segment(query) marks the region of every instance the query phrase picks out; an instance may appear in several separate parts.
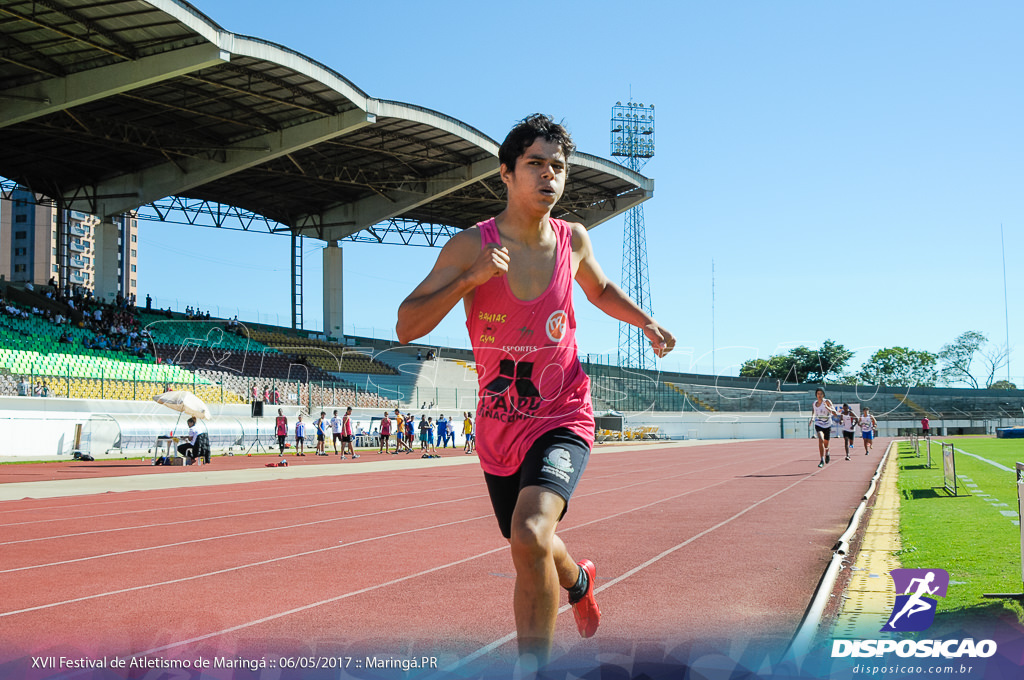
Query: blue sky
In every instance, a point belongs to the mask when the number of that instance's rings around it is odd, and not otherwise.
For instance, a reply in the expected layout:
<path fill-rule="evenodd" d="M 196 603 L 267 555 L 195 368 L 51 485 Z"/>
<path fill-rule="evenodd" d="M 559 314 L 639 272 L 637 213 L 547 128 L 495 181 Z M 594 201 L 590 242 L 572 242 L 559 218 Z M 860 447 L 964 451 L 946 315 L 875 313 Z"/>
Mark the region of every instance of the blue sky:
<path fill-rule="evenodd" d="M 604 2 L 487 3 L 458 1 L 362 3 L 304 0 L 287 5 L 267 0 L 200 0 L 194 5 L 226 30 L 259 37 L 299 51 L 345 75 L 371 96 L 417 104 L 456 117 L 500 141 L 515 121 L 537 110 L 565 120 L 582 151 L 608 157 L 610 111 L 617 100 L 656 104 L 658 151 L 642 172 L 656 180 L 655 196 L 644 205 L 654 315 L 679 338 L 677 351 L 660 363 L 664 369 L 734 375 L 742 361 L 832 339 L 856 351 L 854 367 L 880 348 L 900 345 L 935 352 L 966 330 L 979 330 L 1001 345 L 1006 339 L 1000 224 L 1005 237 L 1010 344 L 1024 348 L 1024 281 L 1019 271 L 1024 238 L 1024 47 L 1024 5 L 1014 2 L 655 2 L 632 4 Z M 289 239 L 144 222 L 141 227 L 139 286 L 162 306 L 196 304 L 218 315 L 290 324 Z M 345 332 L 387 334 L 394 326 L 397 306 L 433 265 L 436 249 L 345 243 Z M 581 353 L 615 353 L 619 329 L 578 294 L 576 303 Z M 322 329 L 320 242 L 306 242 L 305 326 Z M 619 281 L 623 221 L 620 217 L 591 231 L 598 257 L 610 278 Z M 173 257 L 197 256 L 208 277 L 161 279 L 166 252 Z M 465 345 L 464 315 L 457 307 L 430 338 L 437 343 Z M 1011 378 L 1024 386 L 1024 349 L 1011 357 Z M 712 340 L 712 260 L 714 264 L 714 344 Z"/>

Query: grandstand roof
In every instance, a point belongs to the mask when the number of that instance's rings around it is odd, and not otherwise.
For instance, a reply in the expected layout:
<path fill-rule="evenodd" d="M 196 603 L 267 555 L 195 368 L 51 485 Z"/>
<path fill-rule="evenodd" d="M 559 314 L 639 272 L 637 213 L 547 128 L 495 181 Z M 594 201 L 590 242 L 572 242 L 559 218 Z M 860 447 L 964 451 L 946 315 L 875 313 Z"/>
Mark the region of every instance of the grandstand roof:
<path fill-rule="evenodd" d="M 504 205 L 504 188 L 498 176 L 497 142 L 460 120 L 414 105 L 373 98 L 334 70 L 292 50 L 261 39 L 229 33 L 182 0 L 2 0 L 0 14 L 0 174 L 48 196 L 64 196 L 67 207 L 108 217 L 172 195 L 240 207 L 323 240 L 337 240 L 393 217 L 463 228 L 497 213 Z M 651 197 L 654 182 L 611 161 L 580 153 L 574 156 L 565 194 L 555 212 L 592 227 Z"/>

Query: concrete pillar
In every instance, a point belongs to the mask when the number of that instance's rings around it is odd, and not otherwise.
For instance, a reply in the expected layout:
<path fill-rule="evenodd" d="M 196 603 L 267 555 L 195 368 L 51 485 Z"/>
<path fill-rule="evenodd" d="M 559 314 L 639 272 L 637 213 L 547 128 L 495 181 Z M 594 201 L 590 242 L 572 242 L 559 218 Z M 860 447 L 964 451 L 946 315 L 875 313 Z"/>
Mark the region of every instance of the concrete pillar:
<path fill-rule="evenodd" d="M 331 338 L 340 339 L 344 337 L 343 326 L 343 250 L 337 243 L 332 241 L 323 251 L 323 289 L 324 333 Z"/>
<path fill-rule="evenodd" d="M 94 295 L 104 301 L 112 303 L 121 289 L 121 275 L 119 271 L 122 244 L 119 244 L 120 226 L 109 221 L 104 221 L 94 226 Z"/>

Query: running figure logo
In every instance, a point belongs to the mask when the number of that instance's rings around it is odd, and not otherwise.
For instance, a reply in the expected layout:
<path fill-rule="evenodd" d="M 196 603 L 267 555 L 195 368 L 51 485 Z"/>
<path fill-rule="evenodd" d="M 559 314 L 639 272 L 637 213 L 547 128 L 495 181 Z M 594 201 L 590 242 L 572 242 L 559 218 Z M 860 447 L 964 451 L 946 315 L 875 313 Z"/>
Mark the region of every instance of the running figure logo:
<path fill-rule="evenodd" d="M 944 569 L 895 569 L 891 572 L 897 595 L 892 615 L 880 631 L 887 632 L 907 632 L 924 631 L 933 624 L 937 601 L 928 595 L 946 596 L 949 582 L 949 575 Z"/>

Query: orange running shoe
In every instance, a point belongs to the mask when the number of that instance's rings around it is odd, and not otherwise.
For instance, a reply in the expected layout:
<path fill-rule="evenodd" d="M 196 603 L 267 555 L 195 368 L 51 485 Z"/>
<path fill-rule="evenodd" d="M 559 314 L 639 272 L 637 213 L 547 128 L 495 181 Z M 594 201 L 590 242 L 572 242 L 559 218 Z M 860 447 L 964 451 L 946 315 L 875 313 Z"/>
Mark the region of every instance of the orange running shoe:
<path fill-rule="evenodd" d="M 596 575 L 596 566 L 589 560 L 583 559 L 576 564 L 586 573 L 588 584 L 585 594 L 576 601 L 569 599 L 580 634 L 584 638 L 590 638 L 595 634 L 600 622 L 601 614 L 595 599 L 594 594 Z"/>

